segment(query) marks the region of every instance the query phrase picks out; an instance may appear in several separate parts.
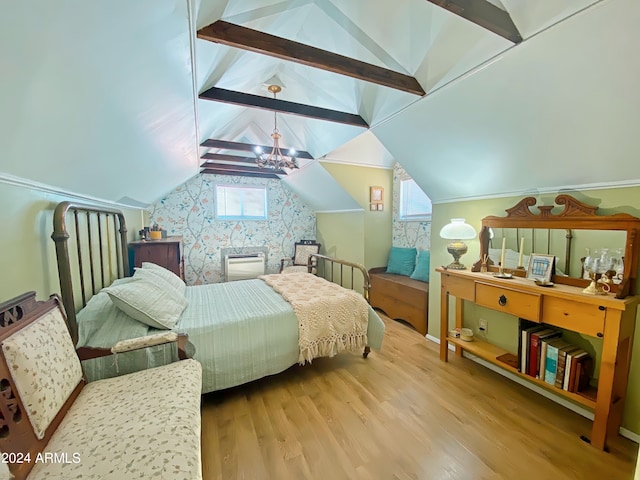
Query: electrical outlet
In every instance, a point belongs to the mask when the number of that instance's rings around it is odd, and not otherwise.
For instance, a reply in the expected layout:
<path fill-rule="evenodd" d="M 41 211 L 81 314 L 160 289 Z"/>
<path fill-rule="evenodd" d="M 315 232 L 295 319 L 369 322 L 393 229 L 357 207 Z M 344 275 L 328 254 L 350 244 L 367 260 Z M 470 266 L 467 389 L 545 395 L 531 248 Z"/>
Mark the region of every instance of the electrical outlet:
<path fill-rule="evenodd" d="M 486 334 L 488 333 L 488 323 L 486 319 L 479 319 L 478 326 L 479 333 Z"/>

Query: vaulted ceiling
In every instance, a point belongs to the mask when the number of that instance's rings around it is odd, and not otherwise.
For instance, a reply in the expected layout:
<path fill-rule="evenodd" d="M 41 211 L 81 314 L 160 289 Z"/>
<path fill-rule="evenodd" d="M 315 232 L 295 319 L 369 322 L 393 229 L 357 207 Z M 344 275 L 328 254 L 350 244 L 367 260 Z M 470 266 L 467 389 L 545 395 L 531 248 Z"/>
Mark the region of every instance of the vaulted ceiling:
<path fill-rule="evenodd" d="M 272 98 L 265 86 L 277 82 L 284 87 L 277 100 L 314 108 L 312 117 L 331 110 L 342 115 L 340 122 L 278 112 L 283 145 L 309 152 L 302 169 L 288 176 L 285 182 L 306 196 L 317 210 L 349 208 L 354 204 L 325 205 L 318 199 L 331 197 L 326 190 L 339 188 L 329 175 L 320 174 L 319 158 L 380 167 L 399 161 L 435 201 L 597 182 L 619 182 L 640 176 L 634 169 L 640 146 L 631 128 L 638 123 L 640 66 L 623 52 L 640 40 L 640 9 L 637 0 L 454 0 L 447 1 L 409 0 L 151 0 L 92 2 L 34 0 L 3 5 L 0 20 L 0 54 L 3 59 L 0 121 L 1 173 L 108 200 L 152 202 L 199 172 L 201 163 L 231 155 L 251 156 L 206 140 L 268 145 L 273 124 L 273 102 L 256 108 L 242 104 Z M 354 61 L 355 75 L 293 59 L 318 50 L 340 55 Z M 359 62 L 412 79 L 425 94 L 410 88 L 397 88 L 361 74 Z M 263 34 L 278 37 L 288 51 L 279 54 Z M 610 152 L 619 167 L 602 161 Z M 291 41 L 313 48 L 296 50 Z"/>

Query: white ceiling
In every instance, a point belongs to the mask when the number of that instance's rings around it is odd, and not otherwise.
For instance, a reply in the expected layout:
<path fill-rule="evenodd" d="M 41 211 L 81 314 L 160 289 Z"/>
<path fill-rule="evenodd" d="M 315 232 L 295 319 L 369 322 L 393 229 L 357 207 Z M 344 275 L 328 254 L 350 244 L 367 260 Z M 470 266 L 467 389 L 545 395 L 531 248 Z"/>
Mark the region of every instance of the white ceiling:
<path fill-rule="evenodd" d="M 270 112 L 196 99 L 198 94 L 212 86 L 271 97 L 263 87 L 275 77 L 284 84 L 280 99 L 362 115 L 372 130 L 278 114 L 283 146 L 309 151 L 316 159 L 388 167 L 397 159 L 435 201 L 521 191 L 533 186 L 546 188 L 637 179 L 638 136 L 630 130 L 638 124 L 640 67 L 635 56 L 624 53 L 640 41 L 640 3 L 636 0 L 491 0 L 509 13 L 525 40 L 519 46 L 425 0 L 149 0 L 98 2 L 33 0 L 3 4 L 0 19 L 0 52 L 2 75 L 0 94 L 0 172 L 115 202 L 126 197 L 151 203 L 199 172 L 200 155 L 208 150 L 197 146 L 208 138 L 260 144 L 268 143 L 274 117 Z M 338 53 L 416 77 L 428 95 L 422 97 L 289 62 L 196 39 L 196 30 L 220 19 Z M 285 181 L 295 190 L 305 192 L 316 210 L 351 209 L 354 204 L 337 192 L 340 188 L 329 176 L 324 187 L 304 179 L 323 167 L 315 160 L 305 174 L 303 169 Z M 328 206 L 321 198 L 345 198 Z"/>

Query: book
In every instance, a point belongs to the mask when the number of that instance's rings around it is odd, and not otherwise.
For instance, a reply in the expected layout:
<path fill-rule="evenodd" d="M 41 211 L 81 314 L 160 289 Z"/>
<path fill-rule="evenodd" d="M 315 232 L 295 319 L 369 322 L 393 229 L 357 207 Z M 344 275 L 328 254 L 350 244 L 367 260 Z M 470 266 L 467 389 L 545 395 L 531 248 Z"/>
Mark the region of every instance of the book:
<path fill-rule="evenodd" d="M 544 328 L 546 329 L 531 333 L 530 340 L 529 366 L 528 373 L 531 377 L 540 378 L 541 366 L 541 345 L 544 340 L 563 335 L 561 331 L 553 328 Z"/>
<path fill-rule="evenodd" d="M 580 349 L 568 353 L 567 356 L 565 370 L 565 375 L 563 387 L 564 390 L 571 391 L 571 386 L 575 380 L 576 365 L 579 357 L 580 358 L 589 354 L 586 351 L 580 348 Z"/>
<path fill-rule="evenodd" d="M 588 355 L 586 355 L 577 360 L 576 367 L 575 379 L 573 388 L 574 388 L 573 392 L 577 393 L 581 391 L 586 390 L 589 385 L 589 381 L 591 376 L 591 372 L 593 364 L 592 358 Z"/>
<path fill-rule="evenodd" d="M 520 372 L 526 374 L 528 373 L 529 365 L 530 341 L 530 337 L 532 333 L 542 330 L 546 327 L 538 324 L 534 326 L 521 329 L 521 351 L 520 368 Z"/>
<path fill-rule="evenodd" d="M 569 345 L 562 347 L 558 349 L 558 357 L 557 362 L 555 384 L 556 388 L 563 389 L 565 372 L 567 354 L 576 350 L 580 348 L 576 346 L 569 343 Z"/>
<path fill-rule="evenodd" d="M 544 381 L 551 385 L 555 385 L 555 381 L 558 355 L 558 349 L 569 344 L 562 338 L 553 338 L 547 342 L 547 347 L 545 368 Z"/>

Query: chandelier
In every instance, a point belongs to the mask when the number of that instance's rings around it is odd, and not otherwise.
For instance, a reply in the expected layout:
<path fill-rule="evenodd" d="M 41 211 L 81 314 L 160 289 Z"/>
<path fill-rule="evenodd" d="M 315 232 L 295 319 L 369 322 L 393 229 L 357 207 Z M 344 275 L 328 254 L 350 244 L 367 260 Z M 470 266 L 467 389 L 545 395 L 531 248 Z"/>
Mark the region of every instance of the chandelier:
<path fill-rule="evenodd" d="M 273 146 L 270 152 L 266 152 L 259 146 L 255 147 L 254 151 L 257 165 L 261 168 L 266 168 L 274 170 L 280 170 L 283 168 L 293 169 L 298 168 L 297 159 L 298 152 L 294 149 L 289 149 L 286 157 L 281 151 L 279 142 L 282 137 L 277 127 L 277 116 L 274 110 L 274 128 L 271 136 L 273 139 Z M 271 85 L 267 88 L 273 95 L 275 100 L 277 94 L 283 89 L 278 85 Z"/>

